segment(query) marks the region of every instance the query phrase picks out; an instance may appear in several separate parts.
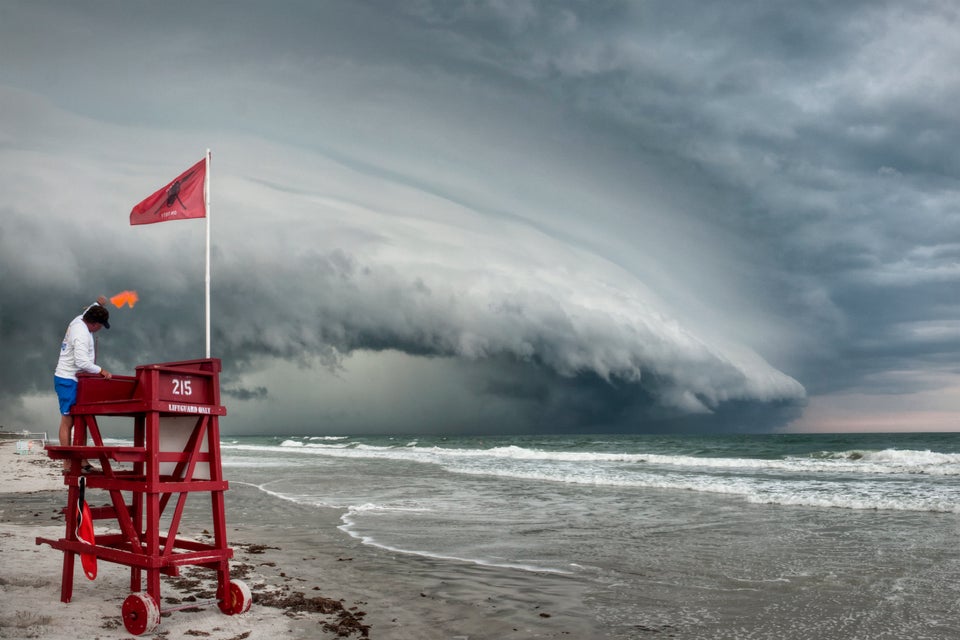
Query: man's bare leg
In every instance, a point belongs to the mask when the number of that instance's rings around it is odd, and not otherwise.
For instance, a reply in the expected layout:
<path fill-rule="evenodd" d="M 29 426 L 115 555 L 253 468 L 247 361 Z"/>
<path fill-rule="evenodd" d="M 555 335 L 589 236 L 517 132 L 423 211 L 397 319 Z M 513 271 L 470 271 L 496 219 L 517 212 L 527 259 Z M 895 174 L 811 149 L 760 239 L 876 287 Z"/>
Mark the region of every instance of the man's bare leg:
<path fill-rule="evenodd" d="M 74 418 L 70 415 L 61 415 L 61 419 L 59 427 L 59 439 L 60 445 L 64 446 L 71 445 L 71 432 Z M 72 468 L 71 460 L 67 459 L 64 462 L 64 471 L 67 473 L 71 472 Z M 90 463 L 85 459 L 80 462 L 80 469 Z"/>
<path fill-rule="evenodd" d="M 73 422 L 73 419 L 71 415 L 61 415 L 61 418 L 59 428 L 59 442 L 61 446 L 67 446 L 71 444 L 71 430 Z M 72 466 L 72 461 L 69 459 L 64 459 L 64 471 L 67 473 L 71 472 Z"/>

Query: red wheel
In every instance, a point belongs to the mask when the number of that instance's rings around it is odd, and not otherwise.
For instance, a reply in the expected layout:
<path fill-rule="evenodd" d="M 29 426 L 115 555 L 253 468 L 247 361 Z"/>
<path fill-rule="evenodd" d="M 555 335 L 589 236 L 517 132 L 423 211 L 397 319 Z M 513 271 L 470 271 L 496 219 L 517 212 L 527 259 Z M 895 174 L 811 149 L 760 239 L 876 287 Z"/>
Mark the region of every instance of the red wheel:
<path fill-rule="evenodd" d="M 230 581 L 227 598 L 221 607 L 222 610 L 229 615 L 233 615 L 246 613 L 250 609 L 252 602 L 252 595 L 250 590 L 244 582 L 236 579 Z"/>
<path fill-rule="evenodd" d="M 127 597 L 122 606 L 122 616 L 125 628 L 133 635 L 139 635 L 153 631 L 160 624 L 160 608 L 149 594 L 135 593 Z"/>

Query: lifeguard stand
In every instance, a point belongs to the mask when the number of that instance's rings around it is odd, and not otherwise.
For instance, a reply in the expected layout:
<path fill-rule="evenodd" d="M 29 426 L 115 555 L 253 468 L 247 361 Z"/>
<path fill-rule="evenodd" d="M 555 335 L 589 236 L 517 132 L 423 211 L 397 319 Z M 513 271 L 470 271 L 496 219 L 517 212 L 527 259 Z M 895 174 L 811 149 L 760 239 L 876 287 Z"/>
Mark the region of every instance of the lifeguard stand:
<path fill-rule="evenodd" d="M 135 636 L 152 630 L 160 623 L 160 574 L 178 576 L 180 567 L 191 564 L 215 570 L 218 584 L 215 602 L 224 613 L 233 615 L 249 610 L 252 594 L 243 582 L 229 579 L 229 561 L 234 551 L 228 546 L 223 498 L 229 484 L 222 477 L 218 419 L 227 412 L 220 404 L 219 379 L 221 360 L 207 359 L 138 366 L 134 376 L 80 377 L 77 402 L 73 408 L 73 440 L 70 446 L 46 445 L 50 458 L 71 461 L 71 469 L 63 479 L 68 488 L 65 536 L 58 540 L 37 537 L 36 544 L 44 543 L 64 552 L 61 592 L 62 602 L 71 602 L 76 554 L 129 566 L 131 595 L 123 602 L 121 613 L 127 630 Z M 83 474 L 87 492 L 99 489 L 108 491 L 111 505 L 90 508 L 93 522 L 113 519 L 120 532 L 97 535 L 93 546 L 78 539 L 76 507 L 79 494 L 80 463 L 83 459 L 99 461 L 102 470 Z M 213 543 L 177 537 L 187 496 L 193 493 L 209 493 L 212 518 Z M 105 446 L 96 417 L 100 416 L 124 416 L 133 418 L 133 446 Z M 161 519 L 166 512 L 168 527 L 163 533 Z M 167 510 L 173 496 L 177 496 L 171 514 Z M 147 592 L 142 594 L 144 572 Z"/>

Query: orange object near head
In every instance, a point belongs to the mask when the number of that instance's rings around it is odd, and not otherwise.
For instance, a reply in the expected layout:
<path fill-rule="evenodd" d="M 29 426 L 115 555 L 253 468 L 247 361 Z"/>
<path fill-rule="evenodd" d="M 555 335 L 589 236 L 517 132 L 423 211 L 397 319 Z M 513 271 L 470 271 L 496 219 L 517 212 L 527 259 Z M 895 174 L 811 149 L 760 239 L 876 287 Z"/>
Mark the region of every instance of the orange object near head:
<path fill-rule="evenodd" d="M 117 294 L 110 298 L 110 301 L 118 308 L 119 308 L 126 304 L 132 309 L 139 299 L 136 291 L 124 291 Z"/>

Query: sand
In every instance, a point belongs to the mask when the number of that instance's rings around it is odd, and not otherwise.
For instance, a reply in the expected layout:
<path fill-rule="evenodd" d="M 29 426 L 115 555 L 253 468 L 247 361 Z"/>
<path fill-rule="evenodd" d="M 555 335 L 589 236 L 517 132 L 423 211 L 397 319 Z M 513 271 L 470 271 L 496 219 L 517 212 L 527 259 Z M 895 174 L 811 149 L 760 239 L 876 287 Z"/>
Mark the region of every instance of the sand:
<path fill-rule="evenodd" d="M 340 512 L 330 508 L 326 525 L 309 531 L 297 526 L 295 513 L 275 500 L 266 505 L 262 492 L 228 477 L 227 518 L 231 546 L 235 552 L 230 577 L 243 579 L 253 593 L 253 606 L 246 614 L 227 616 L 214 605 L 165 612 L 157 629 L 140 637 L 227 640 L 270 638 L 373 638 L 379 640 L 457 640 L 541 638 L 606 638 L 582 602 L 582 585 L 565 576 L 500 569 L 392 553 L 365 545 L 337 530 Z M 60 602 L 62 553 L 46 545 L 35 545 L 36 536 L 57 539 L 64 535 L 63 507 L 67 499 L 59 465 L 41 453 L 17 454 L 13 442 L 0 442 L 0 638 L 47 638 L 55 640 L 130 638 L 121 620 L 121 605 L 129 593 L 129 568 L 101 560 L 97 580 L 88 582 L 77 564 L 72 602 Z M 162 610 L 212 599 L 212 571 L 187 566 L 178 578 L 161 578 Z M 88 495 L 90 504 L 103 504 L 106 498 Z"/>

